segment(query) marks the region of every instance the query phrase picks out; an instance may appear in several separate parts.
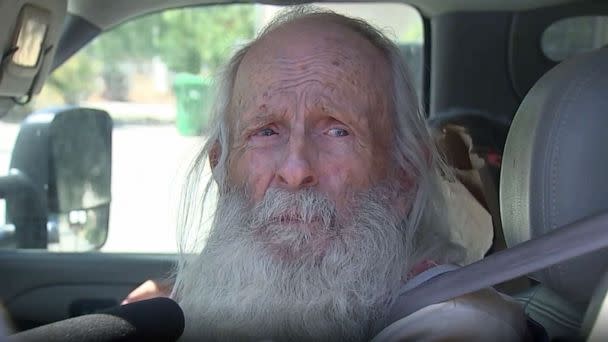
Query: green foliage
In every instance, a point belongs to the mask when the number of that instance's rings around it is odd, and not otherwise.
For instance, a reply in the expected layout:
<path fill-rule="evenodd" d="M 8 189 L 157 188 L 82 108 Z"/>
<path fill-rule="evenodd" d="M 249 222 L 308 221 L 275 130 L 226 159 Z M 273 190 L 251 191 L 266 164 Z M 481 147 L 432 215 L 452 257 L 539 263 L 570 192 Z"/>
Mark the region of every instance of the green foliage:
<path fill-rule="evenodd" d="M 106 64 L 143 60 L 158 56 L 175 72 L 187 72 L 197 74 L 203 69 L 214 70 L 229 57 L 235 44 L 251 39 L 254 34 L 254 7 L 250 5 L 225 5 L 179 9 L 166 11 L 133 20 L 112 30 L 98 39 L 87 49 L 87 53 L 95 58 L 102 60 Z M 108 66 L 103 68 L 116 69 Z"/>
<path fill-rule="evenodd" d="M 49 84 L 62 94 L 66 103 L 76 103 L 94 89 L 95 77 L 99 75 L 105 80 L 106 88 L 104 96 L 116 100 L 123 100 L 129 87 L 121 81 L 125 78 L 121 66 L 126 62 L 136 63 L 160 57 L 172 71 L 198 74 L 204 71 L 212 73 L 225 61 L 234 50 L 235 46 L 251 39 L 254 35 L 255 19 L 254 14 L 255 8 L 251 5 L 221 5 L 196 8 L 185 8 L 166 11 L 134 19 L 103 34 L 90 45 L 78 53 L 55 72 L 49 80 Z"/>
<path fill-rule="evenodd" d="M 57 71 L 52 74 L 47 81 L 47 85 L 55 89 L 58 93 L 62 95 L 63 99 L 66 104 L 75 104 L 79 103 L 81 99 L 89 95 L 95 88 L 95 78 L 99 71 L 98 64 L 90 59 L 86 54 L 77 54 L 72 58 Z"/>
<path fill-rule="evenodd" d="M 149 58 L 157 54 L 158 46 L 155 36 L 158 32 L 159 20 L 160 14 L 156 14 L 148 16 L 134 19 L 103 34 L 84 50 L 85 53 L 106 63 L 119 63 L 126 60 L 137 60 Z M 112 65 L 110 69 L 115 68 Z"/>
<path fill-rule="evenodd" d="M 423 26 L 421 25 L 411 25 L 399 36 L 400 43 L 418 43 L 422 44 L 422 43 L 424 39 Z"/>
<path fill-rule="evenodd" d="M 159 50 L 161 58 L 166 62 L 170 69 L 176 72 L 186 72 L 197 74 L 204 68 L 213 71 L 224 62 L 233 51 L 236 44 L 251 39 L 254 34 L 254 8 L 250 5 L 238 5 L 234 6 L 215 6 L 202 9 L 190 10 L 169 11 L 161 14 L 161 27 L 159 37 Z"/>

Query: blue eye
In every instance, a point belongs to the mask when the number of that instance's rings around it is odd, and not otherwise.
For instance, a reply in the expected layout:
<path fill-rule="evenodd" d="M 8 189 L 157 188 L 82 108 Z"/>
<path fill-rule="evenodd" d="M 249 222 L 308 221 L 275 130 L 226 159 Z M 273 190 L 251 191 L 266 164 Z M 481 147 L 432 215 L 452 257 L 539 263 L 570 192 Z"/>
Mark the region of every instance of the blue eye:
<path fill-rule="evenodd" d="M 347 130 L 340 128 L 333 128 L 328 131 L 328 133 L 329 135 L 335 137 L 344 137 L 349 135 L 349 133 Z"/>
<path fill-rule="evenodd" d="M 279 134 L 270 128 L 263 128 L 254 135 L 259 136 L 261 136 L 268 137 L 276 134 Z"/>

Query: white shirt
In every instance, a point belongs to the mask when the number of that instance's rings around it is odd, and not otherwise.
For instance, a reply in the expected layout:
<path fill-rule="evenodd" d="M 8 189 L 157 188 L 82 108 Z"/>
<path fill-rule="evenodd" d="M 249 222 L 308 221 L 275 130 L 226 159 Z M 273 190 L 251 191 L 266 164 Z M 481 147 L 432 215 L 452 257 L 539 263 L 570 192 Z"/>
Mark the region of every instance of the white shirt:
<path fill-rule="evenodd" d="M 523 308 L 518 302 L 490 288 L 455 298 L 454 299 L 425 307 L 393 323 L 381 331 L 371 342 L 406 341 L 523 341 L 528 339 L 527 323 Z M 404 292 L 439 274 L 454 268 L 450 265 L 443 265 L 428 270 L 411 279 L 401 291 Z"/>

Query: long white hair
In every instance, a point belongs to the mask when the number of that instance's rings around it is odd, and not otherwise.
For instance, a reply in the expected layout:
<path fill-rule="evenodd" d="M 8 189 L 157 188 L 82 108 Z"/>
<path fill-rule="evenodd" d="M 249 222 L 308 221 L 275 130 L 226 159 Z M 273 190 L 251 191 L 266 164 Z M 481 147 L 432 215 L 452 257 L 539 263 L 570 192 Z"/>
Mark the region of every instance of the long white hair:
<path fill-rule="evenodd" d="M 182 188 L 178 212 L 178 225 L 179 251 L 181 255 L 200 252 L 204 245 L 206 232 L 199 231 L 213 215 L 208 213 L 203 214 L 203 204 L 213 193 L 217 196 L 229 190 L 227 171 L 230 134 L 229 113 L 236 75 L 241 62 L 248 51 L 258 41 L 275 29 L 296 20 L 311 17 L 323 17 L 343 25 L 362 35 L 384 54 L 389 62 L 392 76 L 392 88 L 389 93 L 392 101 L 394 126 L 393 139 L 393 157 L 398 166 L 414 178 L 412 183 L 416 186 L 415 197 L 409 216 L 415 227 L 424 226 L 424 222 L 434 222 L 433 227 L 424 227 L 425 231 L 419 233 L 431 239 L 428 243 L 439 244 L 449 236 L 445 213 L 445 198 L 440 186 L 442 179 L 453 180 L 453 176 L 434 142 L 410 76 L 410 72 L 398 47 L 384 34 L 363 20 L 343 16 L 327 10 L 309 6 L 298 6 L 281 13 L 261 31 L 257 38 L 236 52 L 218 76 L 214 86 L 216 90 L 215 101 L 212 106 L 210 124 L 206 141 L 189 167 Z M 452 251 L 450 256 L 451 260 L 437 260 L 442 261 L 458 262 L 459 253 Z M 210 158 L 214 160 L 215 165 L 212 169 L 209 164 Z M 419 246 L 419 249 L 429 250 L 429 246 Z M 431 255 L 438 259 L 443 259 L 442 255 Z M 211 172 L 212 178 L 204 177 Z"/>
<path fill-rule="evenodd" d="M 211 231 L 216 235 L 207 242 L 208 233 L 201 229 L 210 218 L 215 229 L 219 223 L 224 230 L 231 226 L 236 232 L 246 219 L 237 213 L 245 210 L 241 199 L 234 197 L 235 191 L 227 181 L 227 172 L 229 160 L 230 124 L 228 120 L 236 75 L 241 62 L 248 51 L 260 39 L 277 28 L 303 18 L 321 18 L 341 25 L 359 34 L 370 42 L 385 56 L 391 70 L 392 86 L 387 92 L 392 102 L 394 126 L 392 156 L 396 165 L 412 178 L 413 187 L 407 190 L 411 206 L 405 225 L 398 225 L 400 218 L 380 218 L 377 213 L 391 216 L 373 190 L 364 196 L 377 210 L 369 215 L 358 216 L 365 222 L 368 232 L 378 232 L 370 225 L 379 224 L 388 226 L 384 235 L 379 234 L 372 246 L 387 249 L 374 251 L 361 244 L 350 247 L 363 249 L 371 261 L 380 264 L 384 258 L 386 267 L 399 268 L 398 272 L 406 272 L 419 261 L 429 259 L 442 263 L 460 263 L 461 251 L 450 243 L 445 210 L 445 200 L 440 184 L 442 178 L 451 178 L 451 174 L 433 141 L 428 128 L 405 62 L 397 46 L 385 35 L 362 20 L 350 18 L 325 10 L 311 7 L 297 7 L 281 14 L 262 31 L 257 39 L 242 48 L 231 58 L 216 85 L 217 91 L 208 139 L 194 160 L 187 174 L 178 211 L 178 233 L 180 253 L 173 296 L 183 305 L 194 305 L 184 298 L 197 290 L 201 291 L 225 281 L 224 272 L 243 272 L 259 279 L 259 274 L 283 281 L 286 287 L 276 286 L 277 294 L 291 295 L 288 287 L 294 279 L 299 281 L 307 277 L 302 273 L 279 274 L 263 263 L 251 264 L 255 246 L 243 246 L 248 242 L 235 236 L 226 237 L 227 232 Z M 221 240 L 224 249 L 229 248 L 234 256 L 240 258 L 244 265 L 229 264 L 230 270 L 210 269 L 221 265 L 203 262 L 200 255 L 215 253 L 212 246 L 203 250 L 206 242 L 214 244 Z M 217 196 L 218 208 L 214 215 L 204 214 L 204 203 L 212 194 Z M 306 295 L 328 299 L 329 287 L 308 288 Z M 227 306 L 245 305 L 246 298 L 216 298 Z M 221 324 L 221 307 L 210 307 L 196 314 L 210 314 L 213 309 L 218 316 L 213 324 Z M 394 243 L 407 244 L 407 254 L 388 256 L 387 251 L 400 250 Z M 366 285 L 375 287 L 372 291 L 381 292 L 386 289 L 377 281 L 372 280 Z M 330 264 L 324 264 L 326 275 L 337 275 L 338 270 Z M 355 315 L 365 313 L 370 314 L 369 310 L 355 312 L 345 307 L 343 311 Z M 198 271 L 205 272 L 207 279 L 193 279 Z M 212 172 L 211 181 L 205 182 L 204 173 Z M 356 283 L 356 278 L 340 272 L 340 277 L 347 277 Z M 328 277 L 316 279 L 324 284 L 329 282 Z M 361 296 L 359 303 L 382 298 L 367 299 Z M 274 303 L 276 308 L 290 303 Z M 390 305 L 391 298 L 386 298 L 384 305 Z M 311 272 L 309 265 L 300 269 Z M 352 268 L 353 272 L 363 272 L 362 269 Z M 303 333 L 295 333 L 294 337 L 303 337 Z M 292 325 L 292 331 L 298 331 L 302 330 Z M 209 260 L 219 255 L 206 255 Z M 209 159 L 216 165 L 210 169 Z M 276 327 L 266 327 L 278 333 Z M 292 319 L 306 319 L 304 315 Z M 339 303 L 331 302 L 334 309 Z M 322 331 L 321 327 L 308 327 Z M 360 336 L 365 332 L 355 331 Z M 258 275 L 250 274 L 254 269 Z M 380 281 L 391 282 L 380 277 Z M 395 287 L 394 283 L 384 287 Z"/>

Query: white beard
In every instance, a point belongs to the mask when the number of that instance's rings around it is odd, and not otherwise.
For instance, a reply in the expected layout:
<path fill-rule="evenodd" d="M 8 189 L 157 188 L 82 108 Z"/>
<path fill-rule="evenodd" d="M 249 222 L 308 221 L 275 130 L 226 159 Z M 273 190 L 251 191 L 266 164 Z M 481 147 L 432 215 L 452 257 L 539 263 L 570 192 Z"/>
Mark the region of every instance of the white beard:
<path fill-rule="evenodd" d="M 408 227 L 392 210 L 390 191 L 383 187 L 363 195 L 353 196 L 350 213 L 343 215 L 352 218 L 343 224 L 331 202 L 312 191 L 290 192 L 270 189 L 261 204 L 250 209 L 244 196 L 235 194 L 221 196 L 215 215 L 215 220 L 206 245 L 200 254 L 192 256 L 180 269 L 177 275 L 174 295 L 185 312 L 186 322 L 184 340 L 336 340 L 356 341 L 369 339 L 383 328 L 388 308 L 410 265 L 412 227 Z M 285 220 L 285 215 L 305 223 L 315 229 L 296 229 Z"/>

